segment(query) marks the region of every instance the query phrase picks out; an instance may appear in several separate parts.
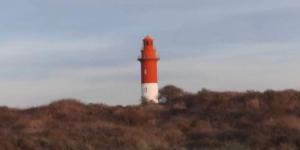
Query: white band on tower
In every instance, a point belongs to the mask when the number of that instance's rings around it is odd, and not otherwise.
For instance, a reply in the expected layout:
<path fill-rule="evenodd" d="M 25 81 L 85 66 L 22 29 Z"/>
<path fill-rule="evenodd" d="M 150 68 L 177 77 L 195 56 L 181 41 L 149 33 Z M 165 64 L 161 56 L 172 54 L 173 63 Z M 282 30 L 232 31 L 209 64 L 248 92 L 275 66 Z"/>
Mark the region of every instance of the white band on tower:
<path fill-rule="evenodd" d="M 158 84 L 156 83 L 143 83 L 142 86 L 141 91 L 142 89 L 142 95 L 143 99 L 149 102 L 159 103 L 158 102 Z"/>

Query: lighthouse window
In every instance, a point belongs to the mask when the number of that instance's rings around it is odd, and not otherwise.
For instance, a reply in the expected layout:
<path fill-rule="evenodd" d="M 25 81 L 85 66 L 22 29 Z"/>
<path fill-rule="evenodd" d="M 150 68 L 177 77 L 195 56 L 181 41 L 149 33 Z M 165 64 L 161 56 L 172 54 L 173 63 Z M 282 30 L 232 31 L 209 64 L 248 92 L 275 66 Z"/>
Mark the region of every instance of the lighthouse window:
<path fill-rule="evenodd" d="M 144 42 L 145 46 L 149 46 L 154 44 L 150 41 L 146 41 Z"/>

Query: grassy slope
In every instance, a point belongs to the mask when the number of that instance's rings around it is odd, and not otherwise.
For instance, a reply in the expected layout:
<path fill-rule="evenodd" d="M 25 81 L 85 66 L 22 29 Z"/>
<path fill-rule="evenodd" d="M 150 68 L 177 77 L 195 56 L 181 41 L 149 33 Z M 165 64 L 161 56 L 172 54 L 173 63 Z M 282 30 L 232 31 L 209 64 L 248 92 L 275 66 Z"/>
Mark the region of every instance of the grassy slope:
<path fill-rule="evenodd" d="M 63 100 L 54 102 L 47 106 L 33 108 L 22 110 L 12 109 L 4 107 L 0 108 L 0 145 L 1 149 L 20 149 L 25 150 L 35 149 L 76 150 L 109 149 L 137 149 L 141 150 L 146 149 L 244 149 L 300 149 L 300 92 L 290 90 L 281 92 L 267 91 L 263 93 L 255 92 L 235 93 L 237 92 L 215 92 L 203 90 L 195 94 L 188 94 L 186 93 L 171 97 L 167 104 L 155 105 L 151 104 L 136 106 L 115 106 L 113 107 L 100 104 L 83 104 L 75 100 Z"/>

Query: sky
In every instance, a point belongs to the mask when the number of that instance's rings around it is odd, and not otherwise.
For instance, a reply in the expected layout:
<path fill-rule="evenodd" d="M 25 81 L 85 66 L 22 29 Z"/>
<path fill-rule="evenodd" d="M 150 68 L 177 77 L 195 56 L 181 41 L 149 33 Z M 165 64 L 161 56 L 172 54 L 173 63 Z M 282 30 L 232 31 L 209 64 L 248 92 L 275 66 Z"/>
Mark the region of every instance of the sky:
<path fill-rule="evenodd" d="M 140 65 L 137 60 L 142 44 L 142 39 L 148 34 L 154 37 L 157 50 L 161 58 L 159 65 L 159 87 L 172 84 L 191 92 L 197 92 L 203 88 L 220 91 L 238 91 L 275 89 L 273 90 L 293 89 L 300 90 L 300 0 L 150 0 L 26 0 L 12 0 L 8 1 L 0 0 L 0 105 L 14 107 L 27 107 L 44 105 L 56 100 L 67 98 L 75 98 L 87 103 L 102 103 L 110 105 L 132 105 L 140 103 Z"/>

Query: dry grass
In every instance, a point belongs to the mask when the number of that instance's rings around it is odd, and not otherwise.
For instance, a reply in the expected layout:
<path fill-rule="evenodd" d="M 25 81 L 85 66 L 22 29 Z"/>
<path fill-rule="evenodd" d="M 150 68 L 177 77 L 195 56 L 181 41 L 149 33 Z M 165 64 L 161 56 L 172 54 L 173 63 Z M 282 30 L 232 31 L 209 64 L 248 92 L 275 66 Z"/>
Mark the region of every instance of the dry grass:
<path fill-rule="evenodd" d="M 268 149 L 272 150 L 281 149 L 293 150 L 300 149 L 300 92 L 291 90 L 281 91 L 272 91 L 260 92 L 250 91 L 242 93 L 234 92 L 215 92 L 204 89 L 195 94 L 185 92 L 181 89 L 174 86 L 169 86 L 161 90 L 161 96 L 168 99 L 167 103 L 158 105 L 150 104 L 146 104 L 135 106 L 108 106 L 101 104 L 84 104 L 76 100 L 62 100 L 54 102 L 49 105 L 21 110 L 4 107 L 0 107 L 0 144 L 1 150 L 36 150 L 41 149 L 58 150 L 96 150 L 100 149 L 129 150 L 140 150 L 155 149 L 159 150 L 170 149 L 180 150 L 189 149 L 210 149 L 214 150 L 227 149 Z"/>

